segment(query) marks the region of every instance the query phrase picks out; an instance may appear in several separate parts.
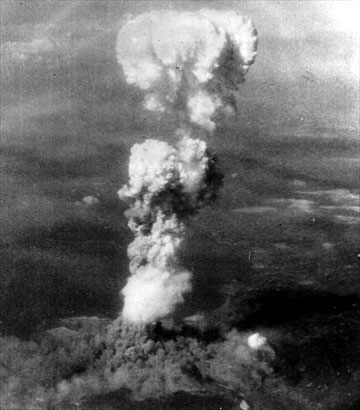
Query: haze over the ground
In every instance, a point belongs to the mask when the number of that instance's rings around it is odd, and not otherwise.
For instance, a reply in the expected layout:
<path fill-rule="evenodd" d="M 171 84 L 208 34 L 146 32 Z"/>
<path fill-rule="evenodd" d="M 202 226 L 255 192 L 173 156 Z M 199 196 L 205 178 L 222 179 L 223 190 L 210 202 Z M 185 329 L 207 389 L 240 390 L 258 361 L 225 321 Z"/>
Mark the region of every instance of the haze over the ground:
<path fill-rule="evenodd" d="M 192 10 L 204 7 L 238 10 L 251 16 L 258 30 L 260 38 L 256 63 L 250 71 L 238 97 L 238 111 L 232 120 L 223 121 L 209 143 L 218 153 L 227 177 L 218 210 L 231 210 L 258 205 L 262 214 L 274 205 L 265 201 L 288 199 L 279 206 L 301 214 L 317 206 L 335 206 L 328 203 L 291 202 L 288 183 L 293 182 L 296 189 L 303 189 L 305 182 L 343 190 L 344 198 L 358 187 L 358 75 L 359 63 L 356 1 L 282 1 L 202 2 L 22 1 L 2 1 L 1 6 L 1 183 L 2 187 L 1 218 L 5 293 L 1 304 L 4 318 L 8 309 L 22 323 L 25 306 L 30 305 L 34 292 L 42 301 L 31 315 L 48 310 L 48 315 L 86 311 L 93 304 L 95 313 L 108 307 L 109 300 L 116 300 L 117 289 L 107 284 L 113 284 L 122 269 L 128 270 L 124 251 L 130 237 L 122 214 L 124 208 L 115 194 L 125 182 L 130 145 L 148 136 L 170 138 L 177 126 L 170 117 L 160 120 L 142 109 L 142 93 L 127 85 L 116 60 L 115 45 L 119 27 L 129 13 L 136 15 L 147 10 L 166 8 Z M 230 236 L 233 220 L 221 228 Z M 351 197 L 343 206 L 354 206 Z M 32 280 L 31 292 L 25 285 Z M 55 304 L 51 302 L 53 294 L 58 298 Z"/>

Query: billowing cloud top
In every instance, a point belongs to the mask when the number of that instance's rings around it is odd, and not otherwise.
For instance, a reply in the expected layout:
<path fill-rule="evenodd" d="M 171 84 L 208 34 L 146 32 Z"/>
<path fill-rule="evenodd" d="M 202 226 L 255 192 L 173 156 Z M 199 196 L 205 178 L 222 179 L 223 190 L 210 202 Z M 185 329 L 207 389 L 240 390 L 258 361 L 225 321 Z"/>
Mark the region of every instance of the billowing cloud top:
<path fill-rule="evenodd" d="M 257 34 L 251 20 L 233 11 L 203 9 L 195 12 L 181 11 L 155 11 L 146 13 L 129 20 L 120 30 L 117 40 L 117 58 L 122 67 L 128 83 L 133 84 L 146 91 L 145 106 L 149 110 L 161 112 L 172 110 L 183 113 L 182 121 L 189 121 L 211 131 L 215 125 L 210 119 L 217 109 L 226 102 L 226 90 L 236 90 L 239 83 L 244 80 L 244 75 L 255 60 L 257 41 Z"/>

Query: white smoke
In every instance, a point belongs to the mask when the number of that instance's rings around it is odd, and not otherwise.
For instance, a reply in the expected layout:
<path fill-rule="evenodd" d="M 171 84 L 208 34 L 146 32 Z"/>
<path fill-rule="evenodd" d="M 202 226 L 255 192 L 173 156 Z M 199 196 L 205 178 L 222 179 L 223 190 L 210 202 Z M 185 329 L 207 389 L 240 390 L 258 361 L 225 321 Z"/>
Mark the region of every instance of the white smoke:
<path fill-rule="evenodd" d="M 129 226 L 135 237 L 128 249 L 131 276 L 123 290 L 124 302 L 122 317 L 125 322 L 133 324 L 146 324 L 172 313 L 176 305 L 183 301 L 183 294 L 191 290 L 191 274 L 180 266 L 177 255 L 184 239 L 186 219 L 204 204 L 215 198 L 217 189 L 221 183 L 221 177 L 215 170 L 215 157 L 209 153 L 205 142 L 191 137 L 195 127 L 199 127 L 207 133 L 215 130 L 214 114 L 222 107 L 224 112 L 234 112 L 233 108 L 229 102 L 233 100 L 231 92 L 236 91 L 250 65 L 255 61 L 257 40 L 256 31 L 250 19 L 232 11 L 201 10 L 196 12 L 158 11 L 143 14 L 127 21 L 119 32 L 116 45 L 118 61 L 122 66 L 127 82 L 135 85 L 145 92 L 144 108 L 162 114 L 170 113 L 177 114 L 180 138 L 175 146 L 163 141 L 149 140 L 132 147 L 129 168 L 129 183 L 119 191 L 120 198 L 128 202 L 131 209 L 125 213 L 129 219 Z"/>
<path fill-rule="evenodd" d="M 203 141 L 187 138 L 182 139 L 175 148 L 164 141 L 148 140 L 141 144 L 137 144 L 132 148 L 129 168 L 130 182 L 119 191 L 120 198 L 131 203 L 131 209 L 127 213 L 130 228 L 136 237 L 128 249 L 131 276 L 122 292 L 125 298 L 123 313 L 123 321 L 140 324 L 149 323 L 172 312 L 176 304 L 183 301 L 183 294 L 191 289 L 190 280 L 191 274 L 180 267 L 176 258 L 185 234 L 184 220 L 186 216 L 196 210 L 204 199 L 204 195 L 209 189 L 205 182 L 208 172 L 214 164 L 206 149 L 206 145 Z"/>
<path fill-rule="evenodd" d="M 232 90 L 237 90 L 250 66 L 254 61 L 256 54 L 257 38 L 256 31 L 250 19 L 232 11 L 202 9 L 196 12 L 182 11 L 155 11 L 146 13 L 128 21 L 120 30 L 117 40 L 117 58 L 123 69 L 127 82 L 137 86 L 146 92 L 144 105 L 146 109 L 163 113 L 167 111 L 179 113 L 181 121 L 193 123 L 208 131 L 213 131 L 216 125 L 212 119 L 216 111 L 223 106 L 226 113 L 234 111 L 226 107 Z"/>

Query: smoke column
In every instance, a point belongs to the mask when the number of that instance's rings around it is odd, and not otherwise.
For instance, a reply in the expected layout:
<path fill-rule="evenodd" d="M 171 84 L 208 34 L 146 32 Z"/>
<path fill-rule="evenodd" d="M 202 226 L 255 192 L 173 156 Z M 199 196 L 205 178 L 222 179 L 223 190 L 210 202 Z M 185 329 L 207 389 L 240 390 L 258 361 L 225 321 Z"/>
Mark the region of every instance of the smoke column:
<path fill-rule="evenodd" d="M 215 128 L 214 118 L 218 112 L 234 113 L 234 94 L 256 56 L 257 35 L 250 19 L 232 11 L 208 10 L 204 9 L 196 12 L 162 11 L 149 12 L 128 20 L 119 31 L 116 48 L 118 61 L 122 68 L 127 82 L 145 91 L 144 108 L 164 115 L 170 114 L 178 118 L 178 141 L 175 145 L 151 139 L 132 147 L 129 168 L 129 183 L 119 191 L 120 198 L 129 203 L 130 209 L 125 213 L 129 220 L 129 226 L 135 237 L 128 249 L 131 276 L 123 290 L 124 304 L 122 319 L 126 323 L 140 325 L 149 323 L 170 314 L 178 303 L 183 302 L 183 294 L 191 290 L 191 274 L 179 265 L 177 254 L 184 239 L 186 219 L 202 206 L 216 197 L 216 191 L 221 183 L 221 177 L 215 170 L 215 158 L 209 151 L 204 141 L 192 138 L 193 133 L 200 129 L 204 135 L 214 132 Z"/>

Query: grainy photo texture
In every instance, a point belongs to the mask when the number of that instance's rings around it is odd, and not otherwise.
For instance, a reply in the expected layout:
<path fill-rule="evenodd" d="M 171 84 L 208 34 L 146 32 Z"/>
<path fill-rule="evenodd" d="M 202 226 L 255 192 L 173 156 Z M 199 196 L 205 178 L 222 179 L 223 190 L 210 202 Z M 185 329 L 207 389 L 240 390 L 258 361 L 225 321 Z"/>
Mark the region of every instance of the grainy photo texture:
<path fill-rule="evenodd" d="M 170 1 L 2 0 L 1 5 L 1 104 L 0 409 L 7 410 L 354 410 L 360 409 L 360 324 L 359 45 L 358 1 Z"/>

